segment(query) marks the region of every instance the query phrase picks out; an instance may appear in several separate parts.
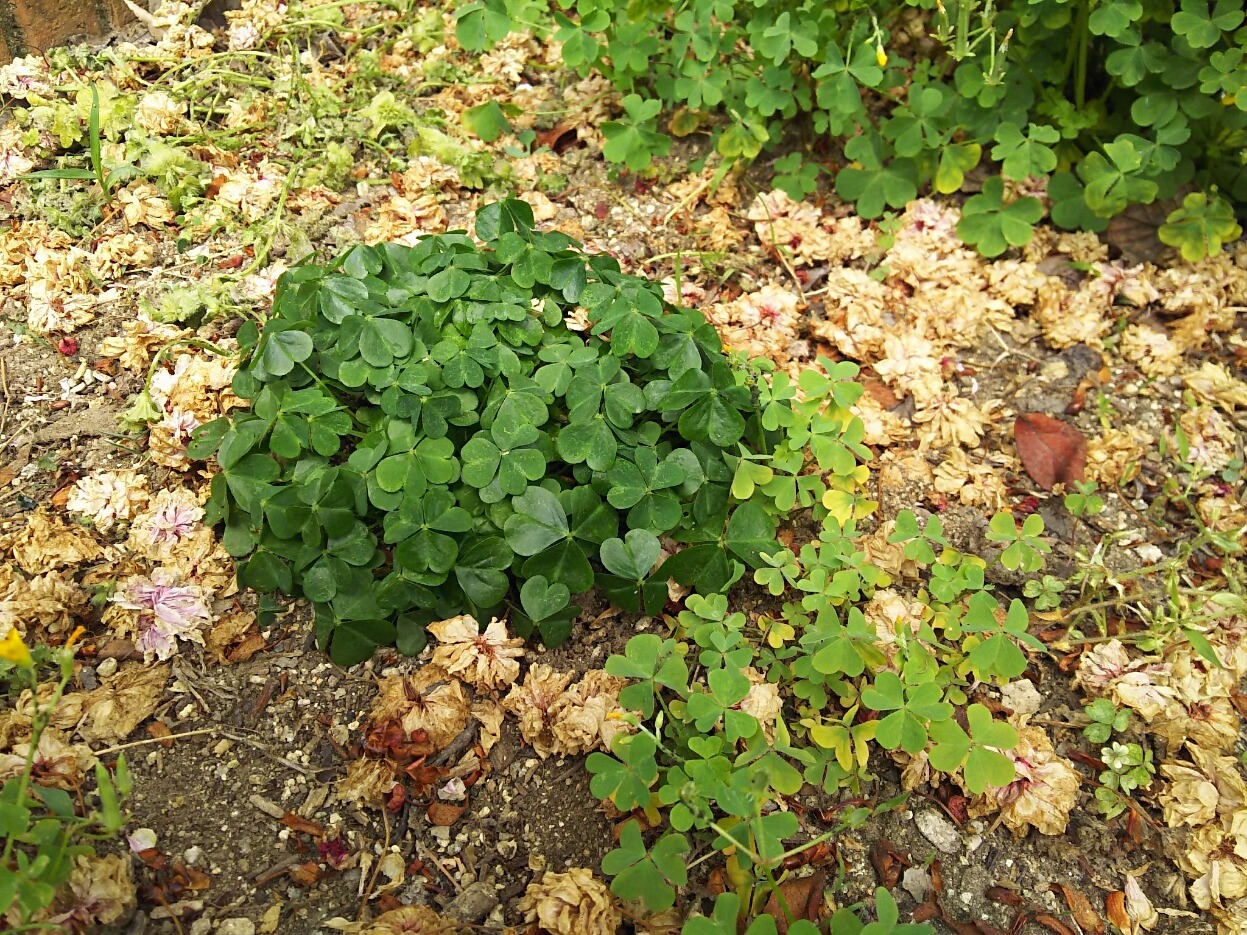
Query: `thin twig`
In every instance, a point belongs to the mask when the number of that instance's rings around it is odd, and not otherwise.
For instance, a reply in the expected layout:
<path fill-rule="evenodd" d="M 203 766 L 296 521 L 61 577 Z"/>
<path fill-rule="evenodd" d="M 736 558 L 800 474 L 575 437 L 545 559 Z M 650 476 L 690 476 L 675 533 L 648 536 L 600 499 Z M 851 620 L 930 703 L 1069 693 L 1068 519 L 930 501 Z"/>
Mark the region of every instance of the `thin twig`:
<path fill-rule="evenodd" d="M 446 867 L 437 856 L 426 846 L 417 839 L 416 844 L 417 849 L 421 852 L 422 857 L 432 862 L 444 876 L 453 890 L 457 893 L 459 888 L 455 880 Z"/>
<path fill-rule="evenodd" d="M 256 740 L 218 728 L 220 734 L 229 739 L 246 744 L 266 756 L 290 769 L 305 775 L 314 775 L 317 771 L 313 770 L 273 753 L 270 748 Z"/>
<path fill-rule="evenodd" d="M 0 437 L 2 437 L 4 429 L 7 424 L 7 418 L 10 406 L 10 395 L 7 383 L 7 367 L 4 358 L 0 358 L 0 390 L 2 390 L 4 399 L 3 411 L 0 415 Z"/>
<path fill-rule="evenodd" d="M 157 743 L 163 743 L 173 740 L 194 736 L 215 733 L 218 728 L 204 728 L 158 737 L 149 738 L 130 742 L 117 745 L 93 752 L 96 757 L 110 755 L 124 750 Z"/>
<path fill-rule="evenodd" d="M 362 895 L 357 914 L 357 921 L 362 921 L 381 866 L 382 860 L 387 852 L 390 844 L 390 827 L 387 809 L 381 808 L 384 831 L 384 840 L 381 857 L 376 860 Z"/>

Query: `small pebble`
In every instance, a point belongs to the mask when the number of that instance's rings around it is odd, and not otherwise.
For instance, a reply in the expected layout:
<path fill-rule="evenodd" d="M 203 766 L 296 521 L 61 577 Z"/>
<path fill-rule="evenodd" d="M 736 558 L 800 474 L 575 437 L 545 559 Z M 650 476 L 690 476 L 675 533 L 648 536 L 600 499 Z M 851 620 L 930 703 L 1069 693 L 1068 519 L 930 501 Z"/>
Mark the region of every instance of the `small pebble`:
<path fill-rule="evenodd" d="M 941 814 L 932 810 L 927 810 L 918 813 L 915 818 L 915 823 L 923 836 L 942 852 L 951 854 L 960 851 L 962 847 L 961 835 L 956 827 L 945 817 Z"/>

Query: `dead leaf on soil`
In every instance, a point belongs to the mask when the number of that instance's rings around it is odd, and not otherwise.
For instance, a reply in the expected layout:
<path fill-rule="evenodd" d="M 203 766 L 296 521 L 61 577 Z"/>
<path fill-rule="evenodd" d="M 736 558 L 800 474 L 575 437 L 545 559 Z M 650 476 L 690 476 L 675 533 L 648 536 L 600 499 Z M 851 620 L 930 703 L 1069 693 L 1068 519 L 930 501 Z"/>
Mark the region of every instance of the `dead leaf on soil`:
<path fill-rule="evenodd" d="M 282 824 L 294 831 L 307 834 L 316 837 L 322 837 L 326 832 L 322 825 L 291 812 L 286 812 L 281 819 Z"/>
<path fill-rule="evenodd" d="M 880 380 L 867 378 L 860 381 L 865 393 L 877 403 L 883 410 L 891 410 L 901 402 L 901 398 L 897 396 L 895 392 Z"/>
<path fill-rule="evenodd" d="M 29 461 L 32 444 L 27 443 L 13 460 L 2 468 L 0 468 L 0 487 L 8 485 L 26 465 Z"/>
<path fill-rule="evenodd" d="M 904 868 L 910 866 L 910 861 L 903 856 L 890 842 L 884 839 L 879 839 L 871 847 L 869 853 L 869 859 L 877 875 L 880 885 L 889 890 L 893 890 L 901 878 Z"/>
<path fill-rule="evenodd" d="M 170 676 L 170 668 L 167 664 L 148 667 L 138 663 L 128 663 L 88 695 L 84 703 L 84 719 L 77 729 L 83 739 L 91 743 L 115 743 L 121 741 L 153 713 L 159 704 Z"/>
<path fill-rule="evenodd" d="M 262 935 L 273 935 L 277 930 L 280 923 L 281 913 L 284 905 L 280 900 L 273 903 L 261 916 L 257 930 Z"/>
<path fill-rule="evenodd" d="M 171 748 L 175 745 L 175 741 L 172 737 L 172 733 L 168 726 L 159 721 L 153 721 L 147 728 L 149 735 L 162 747 L 167 748 Z"/>
<path fill-rule="evenodd" d="M 1148 205 L 1132 205 L 1111 220 L 1104 237 L 1110 245 L 1121 250 L 1123 262 L 1134 264 L 1155 260 L 1165 249 L 1158 236 L 1158 229 L 1168 215 L 1178 205 L 1176 197 L 1167 202 Z"/>
<path fill-rule="evenodd" d="M 1080 892 L 1060 883 L 1055 883 L 1050 888 L 1053 893 L 1060 893 L 1065 900 L 1075 920 L 1083 932 L 1095 935 L 1102 935 L 1106 930 L 1106 926 L 1103 920 L 1093 908 L 1087 898 Z"/>
<path fill-rule="evenodd" d="M 1034 917 L 1035 923 L 1043 926 L 1060 935 L 1078 935 L 1078 933 L 1073 929 L 1057 918 L 1047 913 L 1037 913 Z"/>
<path fill-rule="evenodd" d="M 430 822 L 435 825 L 443 827 L 453 826 L 462 816 L 467 809 L 467 805 L 461 805 L 445 802 L 434 802 L 429 805 L 427 813 Z"/>
<path fill-rule="evenodd" d="M 256 614 L 250 610 L 221 615 L 206 636 L 205 648 L 211 659 L 219 664 L 243 662 L 264 646 L 265 640 L 256 627 Z"/>
<path fill-rule="evenodd" d="M 991 886 L 985 892 L 985 897 L 994 902 L 1014 908 L 1022 908 L 1025 904 L 1025 900 L 1020 893 L 1007 887 L 1001 886 Z"/>
<path fill-rule="evenodd" d="M 321 874 L 320 868 L 317 863 L 310 861 L 292 867 L 288 872 L 289 878 L 297 885 L 307 888 L 314 886 L 318 881 Z"/>
<path fill-rule="evenodd" d="M 1114 891 L 1107 894 L 1106 899 L 1106 913 L 1110 922 L 1118 929 L 1124 932 L 1130 931 L 1131 921 L 1126 911 L 1125 904 L 1125 894 L 1121 891 Z"/>
<path fill-rule="evenodd" d="M 788 912 L 794 920 L 805 920 L 818 923 L 823 917 L 825 902 L 825 892 L 826 874 L 819 870 L 807 877 L 790 880 L 780 885 L 778 893 L 772 893 L 765 906 L 764 912 L 774 918 L 778 935 L 785 935 L 789 929 Z"/>
<path fill-rule="evenodd" d="M 1062 421 L 1040 413 L 1028 413 L 1019 415 L 1015 423 L 1015 441 L 1022 464 L 1029 476 L 1043 489 L 1050 490 L 1059 482 L 1071 488 L 1073 482 L 1083 480 L 1086 466 L 1086 439 L 1078 430 Z"/>

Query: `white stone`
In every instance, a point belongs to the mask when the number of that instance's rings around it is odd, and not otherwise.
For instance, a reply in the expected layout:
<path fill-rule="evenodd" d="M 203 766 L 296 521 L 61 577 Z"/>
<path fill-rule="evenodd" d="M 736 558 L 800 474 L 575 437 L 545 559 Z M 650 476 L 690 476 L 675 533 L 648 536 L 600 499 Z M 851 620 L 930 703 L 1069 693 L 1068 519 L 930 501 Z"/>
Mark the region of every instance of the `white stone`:
<path fill-rule="evenodd" d="M 903 872 L 902 887 L 919 903 L 925 903 L 932 887 L 928 872 L 920 867 L 910 867 Z"/>
<path fill-rule="evenodd" d="M 915 817 L 915 823 L 920 833 L 938 849 L 943 852 L 951 854 L 960 851 L 963 846 L 960 834 L 958 830 L 948 818 L 933 810 L 927 810 L 918 813 Z"/>
<path fill-rule="evenodd" d="M 1038 711 L 1043 699 L 1031 681 L 1023 678 L 1009 683 L 1001 688 L 1001 694 L 1004 704 L 1012 713 L 1027 716 L 1033 714 Z"/>

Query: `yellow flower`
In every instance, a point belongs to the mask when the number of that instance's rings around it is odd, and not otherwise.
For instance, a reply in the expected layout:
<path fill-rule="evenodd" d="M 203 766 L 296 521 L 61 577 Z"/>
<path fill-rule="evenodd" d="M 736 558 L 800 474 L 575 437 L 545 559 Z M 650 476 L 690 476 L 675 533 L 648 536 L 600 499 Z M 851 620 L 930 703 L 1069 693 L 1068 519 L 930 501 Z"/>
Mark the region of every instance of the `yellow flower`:
<path fill-rule="evenodd" d="M 16 628 L 11 628 L 8 633 L 0 643 L 0 658 L 14 663 L 22 668 L 33 668 L 33 661 L 29 651 L 24 643 L 20 634 Z"/>
<path fill-rule="evenodd" d="M 879 67 L 882 68 L 886 66 L 888 62 L 888 57 L 882 45 L 877 46 L 876 61 Z"/>

